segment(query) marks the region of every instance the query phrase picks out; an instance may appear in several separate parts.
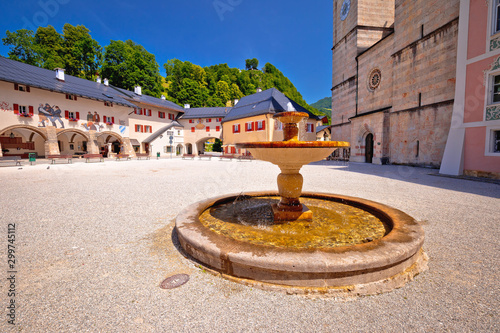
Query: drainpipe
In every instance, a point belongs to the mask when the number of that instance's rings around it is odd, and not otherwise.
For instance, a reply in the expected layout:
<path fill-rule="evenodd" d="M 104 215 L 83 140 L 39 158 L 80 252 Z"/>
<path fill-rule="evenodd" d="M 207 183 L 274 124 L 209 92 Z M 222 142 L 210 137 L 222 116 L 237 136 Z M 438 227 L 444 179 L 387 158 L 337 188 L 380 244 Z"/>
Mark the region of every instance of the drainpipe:
<path fill-rule="evenodd" d="M 359 74 L 359 62 L 357 57 L 355 58 L 356 60 L 356 105 L 355 114 L 357 117 L 358 113 L 358 92 Z"/>

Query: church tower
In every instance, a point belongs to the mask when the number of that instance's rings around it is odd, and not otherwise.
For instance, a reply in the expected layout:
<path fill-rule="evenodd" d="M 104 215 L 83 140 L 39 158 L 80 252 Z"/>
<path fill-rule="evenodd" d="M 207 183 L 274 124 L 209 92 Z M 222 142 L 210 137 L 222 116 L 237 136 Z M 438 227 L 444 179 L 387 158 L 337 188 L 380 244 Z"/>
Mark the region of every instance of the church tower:
<path fill-rule="evenodd" d="M 356 88 L 358 77 L 358 67 L 357 56 L 394 31 L 395 0 L 333 0 L 333 49 L 332 104 L 332 136 L 337 140 L 350 141 L 351 136 L 348 118 L 356 115 L 356 104 L 357 99 Z"/>

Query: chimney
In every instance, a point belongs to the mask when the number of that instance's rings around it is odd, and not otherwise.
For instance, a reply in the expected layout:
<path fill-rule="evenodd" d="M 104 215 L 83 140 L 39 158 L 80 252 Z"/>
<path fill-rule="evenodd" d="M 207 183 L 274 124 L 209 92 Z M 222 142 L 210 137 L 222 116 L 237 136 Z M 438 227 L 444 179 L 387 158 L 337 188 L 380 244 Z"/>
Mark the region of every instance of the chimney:
<path fill-rule="evenodd" d="M 104 80 L 104 84 L 105 86 L 109 86 L 109 81 L 106 77 Z"/>
<path fill-rule="evenodd" d="M 162 93 L 161 98 L 162 100 L 166 100 L 166 98 Z"/>
<path fill-rule="evenodd" d="M 135 86 L 134 90 L 135 94 L 140 95 L 142 95 L 142 90 L 140 86 Z"/>
<path fill-rule="evenodd" d="M 60 81 L 65 81 L 65 70 L 60 68 L 57 68 L 55 69 L 56 73 L 56 78 Z"/>
<path fill-rule="evenodd" d="M 239 101 L 239 99 L 235 99 L 234 101 L 234 105 L 233 103 L 234 107 Z"/>
<path fill-rule="evenodd" d="M 187 109 L 191 108 L 190 107 L 190 104 L 184 104 L 184 108 Z"/>
<path fill-rule="evenodd" d="M 262 92 L 262 90 L 259 86 L 256 91 L 258 93 Z"/>
<path fill-rule="evenodd" d="M 100 84 L 101 84 L 101 78 L 98 76 L 97 75 L 96 82 Z"/>

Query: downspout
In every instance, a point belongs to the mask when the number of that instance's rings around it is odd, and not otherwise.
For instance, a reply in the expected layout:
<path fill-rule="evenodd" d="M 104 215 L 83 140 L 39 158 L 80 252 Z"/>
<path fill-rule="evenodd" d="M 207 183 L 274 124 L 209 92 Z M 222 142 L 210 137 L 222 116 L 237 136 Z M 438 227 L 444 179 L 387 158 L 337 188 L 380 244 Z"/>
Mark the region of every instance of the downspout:
<path fill-rule="evenodd" d="M 359 71 L 359 64 L 358 57 L 354 58 L 356 59 L 356 103 L 355 114 L 357 117 L 358 113 L 358 95 Z"/>

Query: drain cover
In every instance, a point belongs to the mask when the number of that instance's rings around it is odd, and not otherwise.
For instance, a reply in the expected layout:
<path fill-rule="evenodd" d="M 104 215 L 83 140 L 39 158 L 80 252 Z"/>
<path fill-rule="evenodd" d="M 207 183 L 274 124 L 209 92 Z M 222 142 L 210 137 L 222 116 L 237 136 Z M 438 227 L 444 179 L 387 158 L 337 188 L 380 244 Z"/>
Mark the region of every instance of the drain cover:
<path fill-rule="evenodd" d="M 166 279 L 161 283 L 160 288 L 165 289 L 173 289 L 181 286 L 188 282 L 190 277 L 186 274 L 178 274 L 170 277 Z"/>

